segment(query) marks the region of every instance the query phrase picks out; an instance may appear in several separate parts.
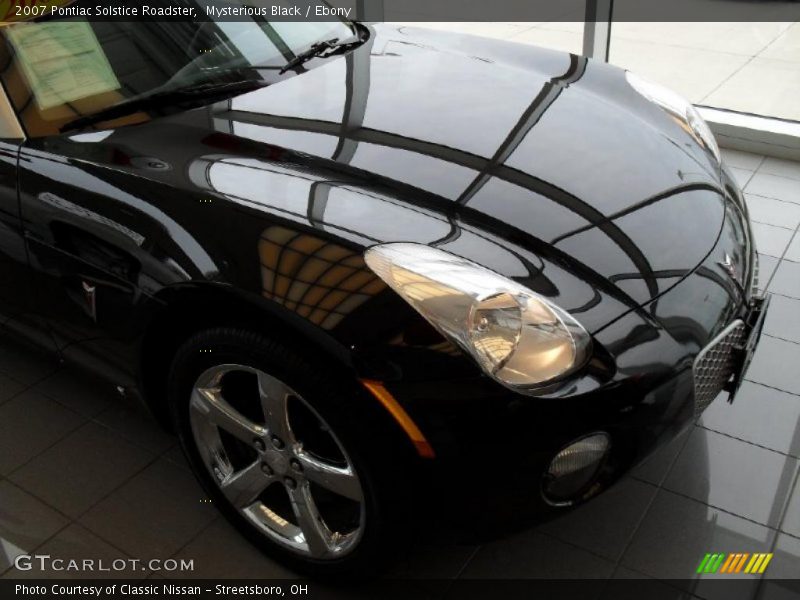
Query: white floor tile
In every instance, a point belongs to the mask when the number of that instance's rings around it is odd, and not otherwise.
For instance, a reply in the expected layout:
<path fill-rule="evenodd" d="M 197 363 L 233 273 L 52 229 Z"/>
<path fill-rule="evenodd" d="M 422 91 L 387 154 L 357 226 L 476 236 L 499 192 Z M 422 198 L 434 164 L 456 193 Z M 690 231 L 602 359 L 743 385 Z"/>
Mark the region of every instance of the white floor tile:
<path fill-rule="evenodd" d="M 785 177 L 800 180 L 800 162 L 772 157 L 767 157 L 761 166 L 759 171 L 763 173 Z"/>
<path fill-rule="evenodd" d="M 745 194 L 746 201 L 750 212 L 750 217 L 752 221 L 780 227 L 792 230 L 796 229 L 800 222 L 800 204 L 788 202 L 751 194 Z"/>
<path fill-rule="evenodd" d="M 145 556 L 164 557 L 171 556 L 187 543 L 218 515 L 213 505 L 204 502 L 206 495 L 192 475 L 163 459 L 148 467 L 88 511 L 80 520 L 85 527 L 133 556 Z"/>
<path fill-rule="evenodd" d="M 0 474 L 7 475 L 35 457 L 79 427 L 85 420 L 82 416 L 33 391 L 26 391 L 0 406 L 0 439 L 3 445 L 3 450 L 0 454 Z"/>
<path fill-rule="evenodd" d="M 139 447 L 125 441 L 118 435 L 95 423 L 87 423 L 12 474 L 10 480 L 41 498 L 47 498 L 51 505 L 72 517 L 77 517 L 129 479 L 153 459 L 152 455 Z"/>
<path fill-rule="evenodd" d="M 777 176 L 761 172 L 757 172 L 745 189 L 745 192 L 789 202 L 800 204 L 800 180 Z"/>
<path fill-rule="evenodd" d="M 763 156 L 756 154 L 733 149 L 722 148 L 721 153 L 725 164 L 731 167 L 753 171 L 757 170 L 764 160 Z"/>

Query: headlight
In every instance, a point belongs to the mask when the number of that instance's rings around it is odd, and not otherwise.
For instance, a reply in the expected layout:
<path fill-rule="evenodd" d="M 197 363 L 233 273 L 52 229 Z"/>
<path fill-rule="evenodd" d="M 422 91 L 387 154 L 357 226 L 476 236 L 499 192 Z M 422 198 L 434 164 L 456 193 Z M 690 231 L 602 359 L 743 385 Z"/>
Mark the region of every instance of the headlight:
<path fill-rule="evenodd" d="M 676 92 L 627 71 L 626 76 L 628 82 L 637 92 L 650 101 L 658 105 L 678 120 L 679 124 L 701 145 L 710 151 L 719 162 L 720 152 L 714 136 L 706 122 L 691 103 Z"/>
<path fill-rule="evenodd" d="M 523 391 L 563 377 L 581 367 L 590 355 L 591 339 L 587 332 L 567 313 L 538 294 L 511 280 L 463 258 L 423 245 L 408 243 L 393 243 L 372 247 L 365 252 L 365 261 L 374 272 L 436 328 L 470 354 L 485 372 L 506 386 Z"/>

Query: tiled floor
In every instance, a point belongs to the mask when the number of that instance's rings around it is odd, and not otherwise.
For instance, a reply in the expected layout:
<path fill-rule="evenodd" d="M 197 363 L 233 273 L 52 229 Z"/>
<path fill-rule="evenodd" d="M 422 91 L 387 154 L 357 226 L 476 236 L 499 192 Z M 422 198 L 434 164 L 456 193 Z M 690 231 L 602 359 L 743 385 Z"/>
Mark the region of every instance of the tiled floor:
<path fill-rule="evenodd" d="M 742 184 L 753 212 L 762 259 L 762 282 L 775 294 L 762 344 L 735 405 L 717 399 L 694 428 L 663 449 L 614 488 L 592 502 L 545 525 L 481 546 L 421 543 L 397 563 L 391 574 L 400 577 L 437 578 L 531 577 L 572 578 L 659 578 L 667 588 L 682 588 L 698 598 L 716 597 L 718 588 L 709 588 L 709 578 L 691 578 L 705 552 L 775 552 L 775 556 L 762 580 L 749 575 L 725 597 L 790 598 L 782 578 L 800 578 L 800 299 L 800 165 L 738 152 L 723 153 Z M 292 577 L 290 572 L 259 554 L 228 526 L 208 503 L 184 463 L 173 438 L 165 434 L 138 409 L 115 397 L 112 390 L 18 345 L 4 342 L 0 344 L 0 572 L 5 577 L 42 575 L 35 571 L 20 574 L 9 561 L 19 553 L 32 551 L 66 557 L 193 558 L 196 570 L 177 576 L 253 578 Z M 154 573 L 134 571 L 124 574 L 146 578 Z"/>

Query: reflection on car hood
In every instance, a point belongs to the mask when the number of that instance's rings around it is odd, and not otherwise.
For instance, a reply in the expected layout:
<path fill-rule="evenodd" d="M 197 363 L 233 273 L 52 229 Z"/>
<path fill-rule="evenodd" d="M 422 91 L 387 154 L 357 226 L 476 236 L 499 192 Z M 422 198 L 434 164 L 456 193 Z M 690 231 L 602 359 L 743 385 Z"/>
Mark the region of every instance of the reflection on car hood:
<path fill-rule="evenodd" d="M 479 221 L 482 215 L 552 245 L 623 288 L 639 302 L 646 301 L 681 274 L 695 267 L 711 249 L 720 229 L 723 213 L 714 165 L 679 125 L 630 90 L 619 70 L 562 53 L 468 37 L 405 29 L 380 31 L 369 47 L 345 60 L 332 62 L 278 86 L 234 99 L 228 115 L 234 134 L 334 161 L 338 168 L 402 185 L 406 199 L 414 200 L 415 195 L 433 195 Z M 405 239 L 420 236 L 398 224 L 381 239 Z M 423 236 L 418 241 L 433 242 L 436 238 Z"/>
<path fill-rule="evenodd" d="M 605 281 L 638 305 L 667 290 L 701 262 L 715 244 L 723 221 L 724 205 L 716 164 L 678 123 L 634 92 L 625 82 L 624 71 L 575 56 L 533 47 L 416 29 L 377 26 L 366 44 L 347 56 L 316 63 L 299 76 L 209 107 L 115 131 L 105 142 L 119 145 L 134 156 L 183 156 L 187 166 L 147 175 L 181 186 L 199 186 L 232 199 L 286 215 L 295 214 L 363 245 L 385 241 L 414 241 L 459 251 L 458 238 L 464 230 L 481 232 Z M 485 252 L 469 258 L 504 271 L 489 244 Z"/>

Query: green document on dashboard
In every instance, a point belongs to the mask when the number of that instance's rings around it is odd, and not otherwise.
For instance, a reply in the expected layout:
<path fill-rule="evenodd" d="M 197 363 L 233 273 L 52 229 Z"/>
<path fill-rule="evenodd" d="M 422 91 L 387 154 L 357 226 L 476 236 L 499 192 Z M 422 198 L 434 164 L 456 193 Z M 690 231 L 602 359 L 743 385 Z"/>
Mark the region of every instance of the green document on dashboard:
<path fill-rule="evenodd" d="M 86 22 L 62 22 L 54 23 L 19 24 L 9 28 L 7 35 L 16 52 L 18 62 L 27 79 L 40 109 L 46 109 L 101 93 L 119 89 L 120 84 L 91 26 Z"/>

